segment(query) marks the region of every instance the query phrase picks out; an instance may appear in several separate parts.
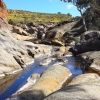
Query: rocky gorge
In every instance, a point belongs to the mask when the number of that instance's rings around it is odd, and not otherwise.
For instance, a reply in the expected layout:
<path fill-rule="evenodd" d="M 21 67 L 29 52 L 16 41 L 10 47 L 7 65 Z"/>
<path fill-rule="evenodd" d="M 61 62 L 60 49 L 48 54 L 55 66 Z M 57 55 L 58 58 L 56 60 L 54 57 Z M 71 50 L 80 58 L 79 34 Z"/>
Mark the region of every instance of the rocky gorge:
<path fill-rule="evenodd" d="M 17 26 L 15 26 L 8 24 L 7 19 L 8 14 L 6 6 L 2 0 L 0 0 L 0 14 L 0 100 L 68 100 L 100 100 L 100 60 L 100 31 L 95 31 L 93 30 L 85 32 L 81 24 L 77 25 L 78 22 L 81 21 L 81 17 L 67 21 L 56 24 L 54 23 L 47 23 L 42 24 L 37 22 L 30 22 L 26 24 L 19 23 Z"/>

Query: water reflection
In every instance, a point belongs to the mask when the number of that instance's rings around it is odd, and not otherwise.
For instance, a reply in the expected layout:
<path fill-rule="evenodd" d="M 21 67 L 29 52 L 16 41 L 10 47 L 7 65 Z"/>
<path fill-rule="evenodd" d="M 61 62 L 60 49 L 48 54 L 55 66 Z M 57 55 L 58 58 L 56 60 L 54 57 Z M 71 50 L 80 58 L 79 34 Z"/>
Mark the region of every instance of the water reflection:
<path fill-rule="evenodd" d="M 19 75 L 19 73 L 17 73 L 13 75 L 9 75 L 1 79 L 0 80 L 0 94 L 2 94 L 13 82 L 14 84 L 14 82 Z"/>
<path fill-rule="evenodd" d="M 36 61 L 33 65 L 28 67 L 24 70 L 23 71 L 20 75 L 10 87 L 4 92 L 0 95 L 0 100 L 4 100 L 9 97 L 18 90 L 21 86 L 25 84 L 27 79 L 34 73 L 38 73 L 41 74 L 44 70 L 56 62 L 54 61 L 49 64 L 49 65 L 44 67 L 40 66 L 39 67 L 39 62 L 41 61 Z M 67 60 L 68 58 L 68 62 L 65 66 L 72 72 L 73 76 L 74 77 L 80 74 L 82 74 L 82 69 L 81 71 L 80 66 L 76 65 L 75 58 L 73 57 L 66 57 Z"/>
<path fill-rule="evenodd" d="M 68 58 L 68 64 L 67 62 L 66 66 L 71 72 L 73 76 L 74 77 L 83 73 L 81 68 L 78 62 L 76 62 L 74 57 L 72 56 L 70 57 L 66 57 L 67 60 Z"/>
<path fill-rule="evenodd" d="M 20 75 L 15 81 L 5 92 L 0 95 L 0 100 L 4 100 L 9 97 L 14 93 L 21 87 L 25 84 L 27 79 L 34 73 L 36 73 L 41 74 L 47 67 L 51 66 L 54 62 L 54 61 L 47 66 L 44 67 L 40 66 L 39 65 L 40 61 L 36 61 L 33 65 L 28 67 L 24 70 L 23 71 Z"/>
<path fill-rule="evenodd" d="M 21 74 L 16 80 L 4 93 L 0 95 L 0 100 L 4 100 L 10 96 L 14 93 L 24 84 L 25 84 L 25 83 L 27 79 L 31 74 L 35 72 L 36 71 L 32 69 L 34 69 L 34 66 L 35 68 L 38 63 L 39 62 L 37 62 L 36 62 L 31 66 L 29 67 L 24 70 L 23 71 Z"/>

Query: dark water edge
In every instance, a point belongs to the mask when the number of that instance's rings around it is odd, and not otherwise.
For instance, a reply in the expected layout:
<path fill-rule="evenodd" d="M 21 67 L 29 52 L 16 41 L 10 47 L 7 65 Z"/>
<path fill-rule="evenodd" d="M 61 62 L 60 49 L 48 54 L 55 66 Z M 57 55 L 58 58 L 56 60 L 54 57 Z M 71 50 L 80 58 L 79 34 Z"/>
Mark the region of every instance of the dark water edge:
<path fill-rule="evenodd" d="M 66 63 L 66 68 L 67 68 L 71 71 L 72 75 L 72 77 L 74 77 L 83 73 L 83 72 L 78 62 L 75 61 L 75 57 L 71 56 L 69 57 L 65 57 L 68 61 L 67 65 Z"/>
<path fill-rule="evenodd" d="M 47 68 L 54 64 L 56 62 L 54 61 L 51 63 L 46 67 L 39 66 L 39 62 L 41 61 L 36 61 L 33 65 L 26 68 L 25 68 L 19 76 L 18 78 L 17 76 L 17 78 L 11 86 L 7 89 L 6 90 L 5 92 L 0 95 L 0 100 L 4 100 L 8 98 L 13 94 L 26 83 L 26 81 L 32 74 L 36 73 L 41 74 L 43 72 L 45 72 L 43 71 L 47 69 L 45 68 Z M 76 76 L 82 74 L 82 70 L 81 70 L 80 66 L 76 65 L 75 58 L 71 56 L 69 57 L 65 57 L 68 61 L 68 63 L 64 66 L 66 67 L 70 70 L 73 75 L 74 78 Z"/>

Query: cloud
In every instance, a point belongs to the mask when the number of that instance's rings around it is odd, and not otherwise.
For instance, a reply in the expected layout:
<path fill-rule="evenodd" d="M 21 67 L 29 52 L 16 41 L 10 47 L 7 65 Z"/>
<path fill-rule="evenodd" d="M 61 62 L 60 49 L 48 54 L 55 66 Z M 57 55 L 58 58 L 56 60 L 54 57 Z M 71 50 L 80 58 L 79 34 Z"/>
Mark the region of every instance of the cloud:
<path fill-rule="evenodd" d="M 70 4 L 68 6 L 67 4 L 67 9 L 70 9 L 74 7 L 74 5 Z"/>
<path fill-rule="evenodd" d="M 54 3 L 54 0 L 49 0 L 50 3 Z"/>

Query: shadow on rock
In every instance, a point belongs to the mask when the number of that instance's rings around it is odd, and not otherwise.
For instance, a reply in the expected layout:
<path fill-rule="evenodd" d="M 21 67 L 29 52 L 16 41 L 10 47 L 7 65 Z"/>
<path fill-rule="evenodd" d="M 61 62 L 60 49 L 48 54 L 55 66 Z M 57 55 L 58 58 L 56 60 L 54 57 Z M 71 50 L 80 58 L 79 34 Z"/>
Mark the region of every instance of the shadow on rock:
<path fill-rule="evenodd" d="M 35 90 L 33 91 L 27 91 L 19 95 L 20 99 L 23 100 L 43 100 L 45 96 L 43 92 L 40 90 Z"/>
<path fill-rule="evenodd" d="M 100 98 L 99 94 L 100 92 L 100 81 L 94 81 L 96 82 L 91 82 L 80 84 L 68 86 L 51 94 L 44 99 L 42 100 L 99 100 Z"/>

